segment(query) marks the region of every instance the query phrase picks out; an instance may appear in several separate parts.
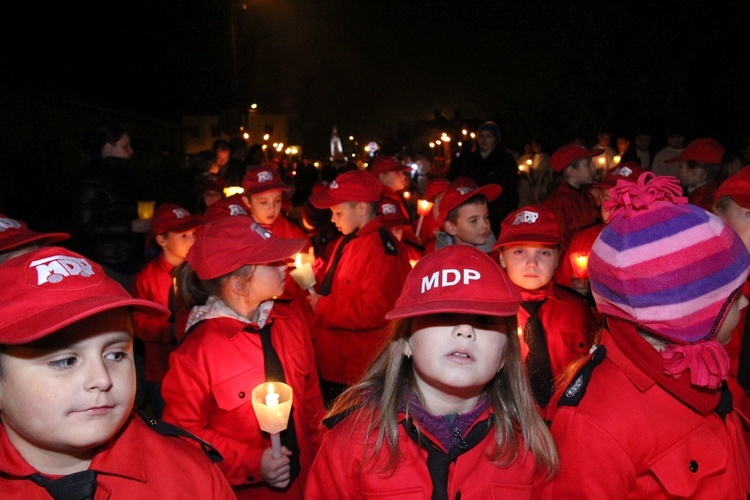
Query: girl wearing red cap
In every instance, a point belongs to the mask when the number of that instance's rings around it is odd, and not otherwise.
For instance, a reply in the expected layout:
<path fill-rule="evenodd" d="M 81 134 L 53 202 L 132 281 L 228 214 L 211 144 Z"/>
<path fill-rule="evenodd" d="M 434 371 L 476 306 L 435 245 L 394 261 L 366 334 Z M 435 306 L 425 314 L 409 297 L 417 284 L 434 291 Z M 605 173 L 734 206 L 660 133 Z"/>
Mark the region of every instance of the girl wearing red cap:
<path fill-rule="evenodd" d="M 304 240 L 274 238 L 268 231 L 246 217 L 229 217 L 207 224 L 187 255 L 187 262 L 180 270 L 180 289 L 186 302 L 192 307 L 185 336 L 170 358 L 170 367 L 163 381 L 164 419 L 191 430 L 220 450 L 224 458 L 220 466 L 239 498 L 303 498 L 305 476 L 317 449 L 319 438 L 318 426 L 323 413 L 323 405 L 310 335 L 305 321 L 297 309 L 286 303 L 273 301 L 283 292 L 286 265 L 283 261 L 298 252 L 306 244 Z M 293 388 L 293 406 L 288 429 L 281 433 L 282 457 L 273 458 L 268 434 L 262 432 L 253 408 L 251 393 L 256 386 L 269 381 L 284 382 Z"/>
<path fill-rule="evenodd" d="M 327 435 L 310 473 L 307 493 L 309 498 L 361 498 L 373 495 L 393 497 L 444 498 L 530 497 L 556 471 L 558 462 L 553 440 L 535 409 L 533 397 L 524 372 L 514 318 L 522 301 L 513 284 L 489 256 L 477 249 L 461 244 L 434 251 L 419 261 L 409 275 L 399 299 L 387 318 L 395 320 L 389 341 L 359 383 L 347 390 L 336 402 L 325 424 L 335 426 Z"/>

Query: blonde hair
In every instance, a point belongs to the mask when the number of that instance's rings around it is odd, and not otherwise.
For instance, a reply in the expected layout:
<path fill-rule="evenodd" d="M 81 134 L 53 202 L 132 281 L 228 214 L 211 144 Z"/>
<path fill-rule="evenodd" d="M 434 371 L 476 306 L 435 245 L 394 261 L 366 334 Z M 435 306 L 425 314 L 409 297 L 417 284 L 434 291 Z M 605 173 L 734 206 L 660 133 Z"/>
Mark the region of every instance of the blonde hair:
<path fill-rule="evenodd" d="M 361 380 L 342 394 L 335 402 L 327 416 L 331 416 L 353 412 L 352 418 L 367 422 L 364 463 L 374 463 L 384 446 L 389 450 L 389 459 L 384 469 L 395 470 L 399 458 L 398 419 L 399 408 L 403 406 L 408 409 L 410 400 L 415 397 L 424 406 L 420 392 L 415 382 L 411 359 L 405 356 L 404 347 L 413 332 L 413 318 L 405 318 L 392 322 L 390 339 Z M 484 392 L 492 410 L 491 416 L 495 431 L 495 444 L 486 457 L 500 466 L 510 466 L 518 457 L 519 442 L 518 435 L 522 436 L 524 444 L 524 453 L 532 452 L 538 470 L 545 470 L 548 478 L 552 477 L 559 469 L 559 460 L 554 442 L 535 405 L 521 353 L 520 342 L 516 334 L 517 326 L 516 317 L 505 317 L 507 341 L 504 357 L 504 365 L 487 385 Z M 368 452 L 372 435 L 376 438 Z"/>

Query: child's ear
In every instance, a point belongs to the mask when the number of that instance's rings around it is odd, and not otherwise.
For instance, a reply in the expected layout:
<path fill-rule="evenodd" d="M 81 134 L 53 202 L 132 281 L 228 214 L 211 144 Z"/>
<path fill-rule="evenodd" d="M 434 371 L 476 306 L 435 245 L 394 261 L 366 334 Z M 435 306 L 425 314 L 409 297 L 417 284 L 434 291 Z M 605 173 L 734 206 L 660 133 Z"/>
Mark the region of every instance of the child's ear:
<path fill-rule="evenodd" d="M 506 269 L 506 265 L 503 254 L 502 253 L 502 248 L 499 254 L 498 253 L 499 262 L 500 266 L 504 269 Z"/>
<path fill-rule="evenodd" d="M 157 244 L 161 247 L 163 247 L 165 246 L 167 241 L 165 235 L 161 234 L 155 236 L 155 240 Z"/>
<path fill-rule="evenodd" d="M 445 232 L 451 236 L 455 236 L 457 232 L 457 230 L 456 226 L 453 222 L 446 220 L 444 223 L 443 227 Z"/>
<path fill-rule="evenodd" d="M 242 195 L 241 198 L 244 204 L 249 207 L 251 204 L 248 196 L 246 195 Z"/>

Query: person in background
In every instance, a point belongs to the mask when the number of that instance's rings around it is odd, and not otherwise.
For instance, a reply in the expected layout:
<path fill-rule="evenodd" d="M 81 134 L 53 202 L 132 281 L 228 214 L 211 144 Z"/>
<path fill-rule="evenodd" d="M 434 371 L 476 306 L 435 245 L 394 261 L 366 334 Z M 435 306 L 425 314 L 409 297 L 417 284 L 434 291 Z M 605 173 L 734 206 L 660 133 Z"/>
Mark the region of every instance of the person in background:
<path fill-rule="evenodd" d="M 490 216 L 487 205 L 502 194 L 502 188 L 496 184 L 489 184 L 477 188 L 470 185 L 474 183 L 469 178 L 458 178 L 442 195 L 433 206 L 433 214 L 436 223 L 442 227 L 442 231 L 436 232 L 435 250 L 455 244 L 471 245 L 487 253 L 491 251 L 497 240 L 490 227 Z"/>
<path fill-rule="evenodd" d="M 652 168 L 652 172 L 658 176 L 671 176 L 679 179 L 680 175 L 680 168 L 678 163 L 666 163 L 666 160 L 673 158 L 679 155 L 685 147 L 685 136 L 683 132 L 676 128 L 671 128 L 666 131 L 666 139 L 667 145 L 656 153 L 653 160 Z"/>
<path fill-rule="evenodd" d="M 551 428 L 560 456 L 560 472 L 546 493 L 548 498 L 745 498 L 750 492 L 750 457 L 742 441 L 739 420 L 726 385 L 730 362 L 724 347 L 748 302 L 740 292 L 750 269 L 750 257 L 738 234 L 711 213 L 686 202 L 676 179 L 645 172 L 634 182 L 620 181 L 611 193 L 610 220 L 594 245 L 588 264 L 591 287 L 597 306 L 608 322 L 599 347 L 552 399 L 556 407 Z"/>
<path fill-rule="evenodd" d="M 596 179 L 600 179 L 606 172 L 616 165 L 614 159 L 615 153 L 611 145 L 612 134 L 607 128 L 601 128 L 597 135 L 597 144 L 591 149 L 598 152 L 591 158 L 591 162 L 593 170 L 593 174 Z"/>
<path fill-rule="evenodd" d="M 699 138 L 690 142 L 680 154 L 667 160 L 666 163 L 679 163 L 680 169 L 679 178 L 687 196 L 688 202 L 700 207 L 707 211 L 711 210 L 716 199 L 716 192 L 719 185 L 726 175 L 722 164 L 725 154 L 725 148 L 712 138 Z"/>
<path fill-rule="evenodd" d="M 159 249 L 158 254 L 140 271 L 134 276 L 131 294 L 136 298 L 152 301 L 170 309 L 170 316 L 166 318 L 137 312 L 133 314 L 134 336 L 144 343 L 145 369 L 142 375 L 145 382 L 147 412 L 157 418 L 161 418 L 164 406 L 161 390 L 162 381 L 169 366 L 169 357 L 183 331 L 178 325 L 184 326 L 184 318 L 177 322 L 177 304 L 175 299 L 177 270 L 184 261 L 190 248 L 194 242 L 201 222 L 187 210 L 173 203 L 162 203 L 154 212 L 151 235 Z"/>
<path fill-rule="evenodd" d="M 484 252 L 465 245 L 453 245 L 428 254 L 412 270 L 394 307 L 386 316 L 394 321 L 390 337 L 362 379 L 339 398 L 325 422 L 330 429 L 310 472 L 307 498 L 441 498 L 534 497 L 559 466 L 555 446 L 542 419 L 538 415 L 524 370 L 516 328 L 516 317 L 522 297 L 495 261 Z"/>
<path fill-rule="evenodd" d="M 168 309 L 149 301 L 133 298 L 96 263 L 64 248 L 51 246 L 36 249 L 10 259 L 0 267 L 0 283 L 14 285 L 0 287 L 0 496 L 7 498 L 41 499 L 148 498 L 197 498 L 230 499 L 235 497 L 229 485 L 217 467 L 193 443 L 197 438 L 179 428 L 151 419 L 144 419 L 132 413 L 135 394 L 135 370 L 133 361 L 131 311 L 162 317 L 169 315 Z M 206 442 L 200 444 L 214 461 L 222 457 Z"/>
<path fill-rule="evenodd" d="M 7 217 L 6 215 L 0 213 L 0 265 L 4 262 L 14 257 L 28 252 L 49 244 L 64 241 L 70 238 L 70 234 L 61 232 L 41 233 L 31 230 L 25 222 Z"/>

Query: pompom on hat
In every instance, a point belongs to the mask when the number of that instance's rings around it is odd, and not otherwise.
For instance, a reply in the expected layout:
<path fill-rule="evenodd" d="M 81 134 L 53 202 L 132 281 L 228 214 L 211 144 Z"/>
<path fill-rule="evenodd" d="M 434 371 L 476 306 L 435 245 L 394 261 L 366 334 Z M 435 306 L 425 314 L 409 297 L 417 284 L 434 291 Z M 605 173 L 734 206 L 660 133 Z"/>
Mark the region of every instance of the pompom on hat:
<path fill-rule="evenodd" d="M 620 180 L 611 191 L 612 199 L 604 204 L 612 215 L 609 223 L 602 231 L 591 251 L 588 266 L 592 293 L 600 313 L 627 321 L 670 343 L 660 354 L 664 360 L 664 372 L 678 379 L 689 368 L 692 385 L 715 388 L 728 377 L 729 359 L 724 348 L 714 338 L 748 275 L 750 257 L 737 233 L 711 213 L 688 203 L 677 180 L 671 177 L 655 177 L 650 171 L 640 175 L 636 183 Z"/>
<path fill-rule="evenodd" d="M 440 313 L 453 313 L 474 314 L 490 316 L 515 316 L 519 310 L 522 299 L 517 289 L 496 261 L 480 250 L 468 245 L 452 245 L 429 253 L 418 261 L 407 277 L 402 291 L 393 310 L 385 315 L 388 320 Z"/>
<path fill-rule="evenodd" d="M 604 149 L 589 149 L 575 143 L 571 143 L 560 148 L 554 152 L 550 158 L 550 167 L 557 172 L 561 172 L 572 163 L 578 159 L 589 158 L 600 155 L 604 152 Z"/>
<path fill-rule="evenodd" d="M 63 328 L 83 319 L 105 311 L 123 307 L 128 307 L 159 318 L 167 318 L 170 313 L 168 309 L 151 301 L 133 298 L 121 285 L 106 275 L 100 265 L 83 256 L 61 247 L 50 246 L 34 250 L 6 261 L 0 268 L 0 283 L 6 284 L 0 288 L 0 344 L 16 345 L 25 344 L 54 333 Z"/>

